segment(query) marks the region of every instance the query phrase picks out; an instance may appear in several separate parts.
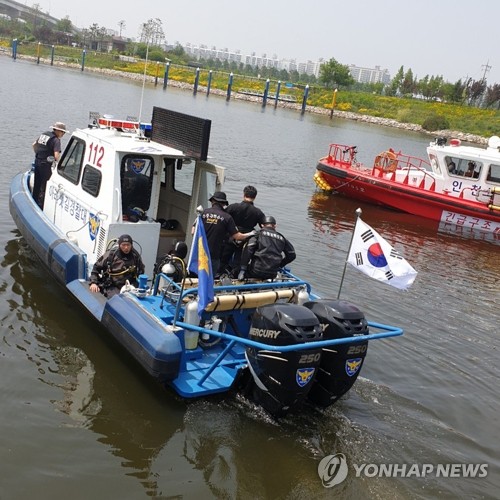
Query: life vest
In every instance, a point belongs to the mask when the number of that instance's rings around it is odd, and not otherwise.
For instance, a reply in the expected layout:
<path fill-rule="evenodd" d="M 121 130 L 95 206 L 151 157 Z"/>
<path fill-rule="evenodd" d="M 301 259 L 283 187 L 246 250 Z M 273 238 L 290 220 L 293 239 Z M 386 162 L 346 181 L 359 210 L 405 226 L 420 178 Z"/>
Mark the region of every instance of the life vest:
<path fill-rule="evenodd" d="M 47 131 L 42 133 L 39 137 L 36 142 L 36 159 L 39 161 L 47 161 L 48 157 L 54 154 L 52 142 L 56 135 L 53 131 Z"/>

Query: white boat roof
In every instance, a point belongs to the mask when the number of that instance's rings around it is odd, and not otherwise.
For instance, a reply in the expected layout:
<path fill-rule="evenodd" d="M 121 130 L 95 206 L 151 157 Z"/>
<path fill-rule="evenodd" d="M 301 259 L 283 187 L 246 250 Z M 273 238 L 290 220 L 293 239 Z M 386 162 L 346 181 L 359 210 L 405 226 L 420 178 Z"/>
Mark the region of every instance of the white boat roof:
<path fill-rule="evenodd" d="M 500 139 L 495 136 L 489 139 L 488 146 L 486 147 L 463 145 L 460 143 L 454 145 L 453 140 L 445 145 L 439 145 L 434 142 L 430 144 L 430 150 L 443 152 L 452 156 L 458 153 L 467 156 L 479 159 L 487 159 L 487 160 L 500 162 Z"/>
<path fill-rule="evenodd" d="M 108 143 L 115 151 L 124 153 L 131 152 L 135 153 L 139 152 L 147 154 L 168 156 L 175 157 L 181 157 L 185 156 L 183 151 L 170 147 L 161 144 L 143 137 L 136 133 L 127 131 L 123 132 L 113 128 L 88 127 L 84 129 L 76 129 L 72 134 L 83 139 L 94 138 Z"/>

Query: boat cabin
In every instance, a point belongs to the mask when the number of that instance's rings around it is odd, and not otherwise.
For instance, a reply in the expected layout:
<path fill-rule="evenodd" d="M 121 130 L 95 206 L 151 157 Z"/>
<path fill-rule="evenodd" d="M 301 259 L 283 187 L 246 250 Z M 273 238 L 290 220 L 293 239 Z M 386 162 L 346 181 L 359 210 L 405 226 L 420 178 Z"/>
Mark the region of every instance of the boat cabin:
<path fill-rule="evenodd" d="M 220 189 L 224 179 L 224 169 L 206 162 L 211 121 L 155 107 L 150 125 L 128 120 L 117 120 L 92 112 L 88 128 L 74 130 L 47 185 L 44 212 L 53 224 L 64 231 L 68 238 L 87 253 L 88 274 L 97 259 L 110 247 L 121 234 L 130 234 L 134 241 L 134 247 L 140 252 L 148 274 L 152 275 L 155 262 L 171 250 L 178 241 L 191 242 L 191 227 L 196 217 L 196 208 L 200 205 L 206 207 L 211 194 Z"/>
<path fill-rule="evenodd" d="M 373 176 L 430 191 L 444 194 L 466 200 L 488 203 L 491 198 L 492 188 L 500 189 L 500 137 L 491 137 L 486 149 L 462 145 L 460 140 L 452 139 L 448 145 L 446 138 L 439 138 L 428 146 L 427 151 L 429 161 L 419 158 L 390 150 L 380 153 L 375 159 L 371 172 Z"/>
<path fill-rule="evenodd" d="M 438 139 L 430 145 L 427 149 L 431 166 L 437 180 L 437 189 L 439 186 L 439 179 L 444 179 L 442 189 L 447 191 L 449 195 L 458 196 L 465 199 L 476 200 L 482 196 L 488 197 L 490 188 L 500 187 L 500 138 L 495 136 L 490 138 L 486 149 L 470 146 L 463 146 L 459 139 L 452 139 L 447 146 L 445 139 Z"/>

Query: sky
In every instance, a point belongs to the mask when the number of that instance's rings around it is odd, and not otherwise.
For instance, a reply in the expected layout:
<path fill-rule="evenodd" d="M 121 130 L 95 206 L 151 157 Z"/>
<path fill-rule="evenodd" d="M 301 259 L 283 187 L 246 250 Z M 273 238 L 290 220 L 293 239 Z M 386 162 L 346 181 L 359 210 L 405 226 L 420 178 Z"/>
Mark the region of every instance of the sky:
<path fill-rule="evenodd" d="M 500 3 L 489 0 L 422 0 L 409 2 L 404 0 L 311 0 L 304 2 L 277 0 L 252 0 L 245 2 L 222 0 L 183 0 L 174 2 L 167 0 L 149 0 L 142 2 L 135 0 L 24 0 L 27 5 L 39 4 L 41 10 L 57 18 L 68 17 L 79 28 L 86 28 L 94 24 L 119 31 L 118 23 L 123 20 L 126 24 L 121 34 L 126 37 L 138 37 L 141 24 L 153 18 L 160 18 L 168 44 L 175 43 L 214 46 L 221 49 L 240 50 L 243 55 L 253 53 L 287 59 L 295 59 L 299 62 L 335 59 L 341 64 L 372 68 L 388 69 L 392 78 L 402 65 L 405 71 L 411 68 L 414 77 L 439 76 L 452 83 L 470 77 L 477 81 L 485 75 L 489 85 L 500 82 L 500 31 L 498 27 L 500 16 Z"/>

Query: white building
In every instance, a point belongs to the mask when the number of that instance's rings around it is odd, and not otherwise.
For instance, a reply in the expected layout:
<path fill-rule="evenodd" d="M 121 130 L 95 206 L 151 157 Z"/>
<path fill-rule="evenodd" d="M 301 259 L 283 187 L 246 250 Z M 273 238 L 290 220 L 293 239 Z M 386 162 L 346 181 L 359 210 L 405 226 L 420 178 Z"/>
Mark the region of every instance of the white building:
<path fill-rule="evenodd" d="M 297 63 L 295 59 L 290 60 L 284 59 L 278 59 L 277 55 L 268 58 L 266 53 L 258 57 L 255 52 L 248 55 L 243 56 L 239 50 L 233 52 L 225 48 L 220 50 L 213 46 L 210 50 L 206 45 L 193 45 L 187 42 L 184 46 L 185 52 L 197 59 L 215 59 L 225 61 L 233 62 L 259 68 L 274 68 L 279 70 L 284 69 L 289 72 L 297 70 L 300 73 L 304 73 L 318 77 L 320 65 L 323 63 L 323 58 L 316 62 L 308 61 L 304 63 Z"/>
<path fill-rule="evenodd" d="M 379 65 L 374 68 L 366 68 L 360 67 L 353 65 L 349 65 L 348 67 L 351 74 L 355 81 L 361 83 L 377 83 L 390 84 L 391 78 L 388 70 L 386 69 L 381 70 Z"/>
<path fill-rule="evenodd" d="M 289 72 L 296 71 L 300 74 L 314 75 L 317 79 L 320 74 L 320 66 L 326 62 L 322 58 L 317 61 L 298 62 L 294 59 L 278 59 L 277 55 L 268 58 L 265 53 L 258 57 L 254 51 L 251 54 L 243 56 L 239 50 L 234 51 L 230 51 L 226 48 L 222 49 L 217 49 L 214 45 L 211 49 L 204 45 L 193 45 L 187 42 L 184 46 L 185 52 L 198 60 L 201 59 L 215 59 L 223 61 L 233 62 L 259 68 L 273 68 Z M 348 65 L 349 71 L 356 82 L 365 83 L 378 83 L 389 84 L 391 80 L 390 74 L 387 69 L 380 69 L 379 65 L 374 68 L 365 68 L 352 65 Z"/>

